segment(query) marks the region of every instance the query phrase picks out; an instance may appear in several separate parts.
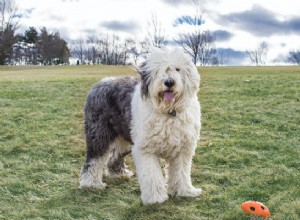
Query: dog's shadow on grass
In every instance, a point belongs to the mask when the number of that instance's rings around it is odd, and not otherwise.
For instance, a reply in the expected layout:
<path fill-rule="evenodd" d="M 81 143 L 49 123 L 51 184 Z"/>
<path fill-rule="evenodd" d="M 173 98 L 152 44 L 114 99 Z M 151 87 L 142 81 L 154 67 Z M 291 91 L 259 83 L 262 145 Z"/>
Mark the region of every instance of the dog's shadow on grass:
<path fill-rule="evenodd" d="M 127 209 L 124 214 L 122 218 L 123 219 L 140 219 L 142 215 L 145 219 L 187 219 L 189 218 L 185 215 L 187 214 L 181 211 L 185 208 L 183 207 L 188 207 L 195 203 L 195 198 L 172 197 L 171 197 L 168 200 L 163 203 L 159 204 L 159 203 L 148 205 L 143 205 L 140 199 L 139 204 L 134 204 Z"/>
<path fill-rule="evenodd" d="M 119 178 L 104 178 L 104 182 L 107 183 L 107 187 L 103 190 L 95 189 L 80 189 L 78 184 L 74 183 L 72 187 L 66 187 L 59 193 L 57 193 L 38 205 L 39 208 L 44 209 L 51 207 L 52 211 L 58 211 L 66 212 L 72 216 L 82 217 L 88 214 L 99 217 L 113 214 L 113 216 L 117 216 L 120 219 L 139 219 L 142 215 L 146 219 L 158 219 L 162 219 L 166 216 L 174 217 L 174 219 L 183 219 L 186 217 L 180 210 L 184 207 L 188 207 L 196 202 L 197 198 L 170 197 L 167 201 L 161 204 L 143 205 L 140 198 L 140 194 L 141 194 L 137 180 L 126 177 L 121 177 Z"/>

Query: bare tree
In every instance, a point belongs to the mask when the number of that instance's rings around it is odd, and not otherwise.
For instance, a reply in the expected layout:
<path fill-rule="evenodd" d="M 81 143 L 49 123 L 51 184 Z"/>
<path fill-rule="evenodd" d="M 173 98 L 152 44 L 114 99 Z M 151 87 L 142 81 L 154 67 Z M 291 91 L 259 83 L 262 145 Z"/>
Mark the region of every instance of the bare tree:
<path fill-rule="evenodd" d="M 288 55 L 287 57 L 287 61 L 290 63 L 292 63 L 296 65 L 300 65 L 300 50 L 290 50 Z"/>
<path fill-rule="evenodd" d="M 111 59 L 109 64 L 112 65 L 123 65 L 123 55 L 121 49 L 120 42 L 120 38 L 119 36 L 114 34 L 111 38 L 111 46 L 110 59 Z"/>
<path fill-rule="evenodd" d="M 247 50 L 246 52 L 252 64 L 255 64 L 256 66 L 265 65 L 265 61 L 267 57 L 268 49 L 268 44 L 266 42 L 262 42 L 256 49 L 252 50 Z"/>
<path fill-rule="evenodd" d="M 188 54 L 190 54 L 193 59 L 194 64 L 198 63 L 197 62 L 198 57 L 200 48 L 201 40 L 201 36 L 202 30 L 201 25 L 203 21 L 203 17 L 205 13 L 205 9 L 204 4 L 202 0 L 191 0 L 191 5 L 194 9 L 194 16 L 192 17 L 182 17 L 180 23 L 187 24 L 191 26 L 192 26 L 193 30 L 191 32 L 183 33 L 179 33 L 179 39 L 174 41 L 176 41 Z"/>
<path fill-rule="evenodd" d="M 136 45 L 134 46 L 130 49 L 130 53 L 132 56 L 133 61 L 134 61 L 133 65 L 137 66 L 138 59 L 141 55 L 142 54 L 141 49 L 140 51 Z"/>
<path fill-rule="evenodd" d="M 139 44 L 141 48 L 141 52 L 145 54 L 147 54 L 148 53 L 150 48 L 149 47 L 149 42 L 148 44 L 147 40 L 142 40 L 144 41 L 140 41 Z"/>
<path fill-rule="evenodd" d="M 18 23 L 19 19 L 17 15 L 18 11 L 18 8 L 16 3 L 15 0 L 0 0 L 0 65 L 6 64 L 5 63 L 6 59 L 11 59 L 13 55 L 14 34 L 17 28 Z"/>
<path fill-rule="evenodd" d="M 132 38 L 128 38 L 126 39 L 125 39 L 123 51 L 124 63 L 125 66 L 128 62 L 129 57 L 130 59 L 130 55 L 133 55 L 134 57 L 136 50 L 135 52 L 136 44 L 135 40 L 131 39 Z"/>
<path fill-rule="evenodd" d="M 72 49 L 72 52 L 73 56 L 77 57 L 82 65 L 83 64 L 86 62 L 84 60 L 86 48 L 85 40 L 82 37 L 78 39 L 75 43 Z"/>
<path fill-rule="evenodd" d="M 201 65 L 204 66 L 208 65 L 213 63 L 213 61 L 216 57 L 217 49 L 216 51 L 214 43 L 215 39 L 214 36 L 208 31 L 204 31 L 200 36 L 200 43 L 198 53 L 198 59 Z"/>
<path fill-rule="evenodd" d="M 222 65 L 224 65 L 230 62 L 230 57 L 229 53 L 228 53 L 221 49 L 218 49 L 217 52 L 216 56 L 214 57 L 213 62 L 212 64 L 217 66 Z"/>
<path fill-rule="evenodd" d="M 161 22 L 158 19 L 156 14 L 152 13 L 151 18 L 148 22 L 147 30 L 147 34 L 146 38 L 148 42 L 149 46 L 153 46 L 161 48 L 167 44 L 164 27 L 163 29 Z"/>
<path fill-rule="evenodd" d="M 178 34 L 178 39 L 175 39 L 176 43 L 182 47 L 192 58 L 195 65 L 199 61 L 200 65 L 206 65 L 214 62 L 216 51 L 214 43 L 215 37 L 208 30 L 204 31 L 202 29 L 203 19 L 206 11 L 204 3 L 204 0 L 191 0 L 191 5 L 194 10 L 194 16 L 182 16 L 181 18 L 177 19 L 175 25 L 180 24 L 185 24 L 189 26 L 191 30 L 187 32 L 182 32 Z"/>
<path fill-rule="evenodd" d="M 90 35 L 92 36 L 88 36 L 86 42 L 88 46 L 87 47 L 87 56 L 88 62 L 94 65 L 100 63 L 98 57 L 99 59 L 99 56 L 97 48 L 97 44 L 99 40 L 98 39 L 96 35 Z"/>
<path fill-rule="evenodd" d="M 198 54 L 200 47 L 199 48 L 200 42 L 200 34 L 196 33 L 186 34 L 188 33 L 180 33 L 179 36 L 179 40 L 176 40 L 176 41 L 192 58 L 195 65 L 197 62 Z"/>

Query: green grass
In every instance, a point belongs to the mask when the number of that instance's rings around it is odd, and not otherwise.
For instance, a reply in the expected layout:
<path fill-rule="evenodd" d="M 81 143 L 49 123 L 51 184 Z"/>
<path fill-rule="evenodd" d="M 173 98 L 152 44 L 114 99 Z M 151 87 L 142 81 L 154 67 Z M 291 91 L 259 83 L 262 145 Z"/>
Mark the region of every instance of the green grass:
<path fill-rule="evenodd" d="M 242 202 L 255 199 L 264 203 L 271 210 L 272 219 L 300 219 L 300 67 L 220 67 L 200 68 L 202 80 L 199 96 L 202 106 L 202 127 L 201 138 L 193 163 L 192 177 L 194 185 L 205 190 L 200 198 L 172 198 L 163 204 L 146 206 L 141 205 L 139 188 L 136 178 L 104 179 L 109 184 L 105 191 L 87 191 L 78 189 L 79 172 L 85 158 L 85 144 L 83 132 L 83 109 L 86 94 L 95 83 L 104 76 L 134 74 L 132 70 L 126 67 L 92 66 L 62 66 L 60 67 L 0 67 L 0 219 L 169 219 L 258 219 L 245 213 L 239 208 Z M 132 158 L 126 159 L 133 171 Z"/>

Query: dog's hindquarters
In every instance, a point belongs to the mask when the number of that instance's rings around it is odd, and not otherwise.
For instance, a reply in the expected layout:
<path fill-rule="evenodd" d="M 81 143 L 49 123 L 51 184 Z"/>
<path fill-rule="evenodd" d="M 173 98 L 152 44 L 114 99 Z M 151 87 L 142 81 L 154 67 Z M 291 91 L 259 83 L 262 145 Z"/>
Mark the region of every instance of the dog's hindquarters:
<path fill-rule="evenodd" d="M 126 174 L 130 175 L 130 173 L 126 173 L 124 158 L 130 149 L 131 142 L 129 125 L 131 118 L 131 108 L 130 103 L 133 90 L 137 80 L 130 77 L 121 78 L 105 80 L 96 85 L 87 96 L 85 110 L 85 131 L 87 148 L 86 149 L 86 161 L 81 170 L 80 183 L 80 188 L 86 188 L 90 187 L 103 189 L 105 185 L 102 181 L 102 176 L 108 160 L 109 156 L 111 156 L 108 165 L 108 173 L 111 175 L 112 171 L 116 174 Z"/>

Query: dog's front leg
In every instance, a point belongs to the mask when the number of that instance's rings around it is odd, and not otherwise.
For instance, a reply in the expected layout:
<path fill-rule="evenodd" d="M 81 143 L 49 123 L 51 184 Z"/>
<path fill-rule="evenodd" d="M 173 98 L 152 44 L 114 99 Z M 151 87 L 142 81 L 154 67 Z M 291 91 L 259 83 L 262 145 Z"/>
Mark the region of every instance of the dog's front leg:
<path fill-rule="evenodd" d="M 168 199 L 167 191 L 165 187 L 165 183 L 160 164 L 159 158 L 153 154 L 147 153 L 141 150 L 136 147 L 132 148 L 132 153 L 134 160 L 137 172 L 138 180 L 140 185 L 141 193 L 141 197 L 143 204 L 161 203 Z"/>
<path fill-rule="evenodd" d="M 166 163 L 167 180 L 168 194 L 173 196 L 177 196 L 196 197 L 200 195 L 202 190 L 200 188 L 196 188 L 192 186 L 191 176 L 192 155 L 193 156 L 192 152 L 180 152 L 177 157 L 170 159 L 167 160 Z"/>

